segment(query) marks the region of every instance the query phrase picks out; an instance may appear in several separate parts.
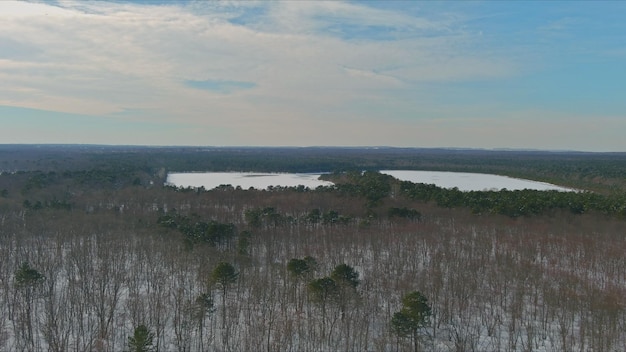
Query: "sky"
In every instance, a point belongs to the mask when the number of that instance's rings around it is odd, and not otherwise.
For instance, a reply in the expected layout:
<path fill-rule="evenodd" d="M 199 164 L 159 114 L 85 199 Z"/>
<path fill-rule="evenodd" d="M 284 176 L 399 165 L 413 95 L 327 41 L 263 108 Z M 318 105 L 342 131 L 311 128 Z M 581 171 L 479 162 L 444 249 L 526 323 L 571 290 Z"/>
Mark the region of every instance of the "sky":
<path fill-rule="evenodd" d="M 0 144 L 30 143 L 208 146 L 373 146 L 604 151 L 626 151 L 626 1 L 204 1 L 4 1 L 0 2 Z"/>

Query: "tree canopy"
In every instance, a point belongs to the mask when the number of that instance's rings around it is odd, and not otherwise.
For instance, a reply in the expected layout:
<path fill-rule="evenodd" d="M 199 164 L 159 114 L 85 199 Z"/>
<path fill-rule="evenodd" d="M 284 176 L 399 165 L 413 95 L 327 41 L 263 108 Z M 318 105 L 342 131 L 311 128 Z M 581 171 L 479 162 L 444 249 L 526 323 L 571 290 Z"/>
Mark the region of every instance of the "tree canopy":
<path fill-rule="evenodd" d="M 392 330 L 398 337 L 409 337 L 413 340 L 414 350 L 417 351 L 419 344 L 419 331 L 429 323 L 429 319 L 432 313 L 431 308 L 425 296 L 418 291 L 414 291 L 402 297 L 402 303 L 403 305 L 401 310 L 393 314 L 391 325 Z"/>
<path fill-rule="evenodd" d="M 359 273 L 355 269 L 350 266 L 346 264 L 338 264 L 334 269 L 331 274 L 331 278 L 340 285 L 344 285 L 354 289 L 358 286 L 359 282 Z"/>
<path fill-rule="evenodd" d="M 15 273 L 15 282 L 18 287 L 23 287 L 32 286 L 44 280 L 44 276 L 38 271 L 30 266 L 29 262 L 23 262 Z"/>
<path fill-rule="evenodd" d="M 128 337 L 128 346 L 131 352 L 149 352 L 153 350 L 153 345 L 154 335 L 144 324 L 137 326 L 134 330 L 134 334 Z"/>
<path fill-rule="evenodd" d="M 239 275 L 233 265 L 229 263 L 225 262 L 220 262 L 214 269 L 211 276 L 213 282 L 217 283 L 221 287 L 223 291 L 226 291 L 228 286 L 233 283 L 235 283 Z"/>

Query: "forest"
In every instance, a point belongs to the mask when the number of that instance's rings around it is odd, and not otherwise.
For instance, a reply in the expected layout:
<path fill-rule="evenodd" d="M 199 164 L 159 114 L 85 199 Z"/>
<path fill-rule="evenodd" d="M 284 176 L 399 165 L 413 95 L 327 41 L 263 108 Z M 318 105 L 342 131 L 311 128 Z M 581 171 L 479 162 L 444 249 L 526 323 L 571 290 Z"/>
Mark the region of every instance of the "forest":
<path fill-rule="evenodd" d="M 624 351 L 626 328 L 626 153 L 602 153 L 388 148 L 249 148 L 98 146 L 94 145 L 0 145 L 0 351 L 513 351 Z M 525 178 L 578 188 L 580 192 L 532 191 L 463 191 L 397 180 L 376 171 L 383 169 L 441 170 L 491 173 Z M 334 186 L 246 189 L 225 185 L 212 189 L 165 186 L 166 173 L 186 171 L 329 172 L 324 178 L 333 181 Z"/>

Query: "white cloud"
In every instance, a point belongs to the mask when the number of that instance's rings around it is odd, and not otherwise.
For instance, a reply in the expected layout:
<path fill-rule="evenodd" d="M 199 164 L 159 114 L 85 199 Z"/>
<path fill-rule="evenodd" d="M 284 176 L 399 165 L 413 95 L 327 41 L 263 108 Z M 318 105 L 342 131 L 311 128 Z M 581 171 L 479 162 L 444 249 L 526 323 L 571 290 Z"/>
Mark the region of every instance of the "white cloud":
<path fill-rule="evenodd" d="M 399 12 L 372 8 L 359 4 L 337 1 L 303 1 L 297 2 L 287 1 L 285 2 L 274 2 L 269 16 L 270 22 L 260 26 L 260 28 L 273 31 L 306 34 L 316 33 L 321 34 L 327 34 L 324 30 L 335 29 L 331 34 L 346 34 L 341 32 L 341 28 L 350 26 L 365 27 L 379 27 L 407 31 L 449 31 L 449 23 L 440 21 L 432 21 L 426 18 L 410 16 Z"/>
<path fill-rule="evenodd" d="M 392 107 L 398 98 L 388 90 L 417 88 L 421 83 L 507 76 L 515 72 L 515 66 L 507 58 L 482 55 L 467 49 L 476 38 L 466 33 L 449 17 L 439 20 L 343 2 L 198 2 L 183 6 L 175 2 L 168 6 L 79 1 L 62 3 L 58 6 L 36 3 L 0 2 L 0 18 L 3 28 L 0 38 L 10 38 L 37 50 L 29 58 L 0 57 L 0 104 L 83 114 L 108 114 L 129 110 L 161 111 L 160 118 L 171 116 L 178 121 L 235 129 L 258 126 L 290 127 L 296 129 L 306 126 L 316 131 L 336 119 L 373 119 L 359 106 L 374 100 L 384 102 L 384 106 Z M 189 88 L 187 81 L 250 82 L 255 87 L 227 94 Z M 372 26 L 388 27 L 395 35 L 381 40 L 368 40 L 366 36 L 355 38 L 348 32 L 357 27 L 366 29 Z M 407 108 L 405 97 L 397 104 Z M 128 116 L 137 119 L 156 118 L 145 116 Z M 385 121 L 376 124 L 387 131 Z"/>

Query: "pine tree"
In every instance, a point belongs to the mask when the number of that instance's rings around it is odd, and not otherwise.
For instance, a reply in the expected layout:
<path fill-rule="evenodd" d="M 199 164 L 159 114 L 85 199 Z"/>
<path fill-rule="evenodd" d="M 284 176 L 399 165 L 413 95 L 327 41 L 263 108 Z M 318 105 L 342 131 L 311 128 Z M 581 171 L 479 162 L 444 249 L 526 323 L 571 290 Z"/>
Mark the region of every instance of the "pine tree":
<path fill-rule="evenodd" d="M 148 352 L 153 351 L 153 344 L 154 334 L 146 326 L 142 324 L 135 328 L 133 336 L 128 337 L 128 345 L 130 352 Z"/>
<path fill-rule="evenodd" d="M 227 291 L 230 285 L 236 282 L 239 275 L 233 265 L 229 263 L 224 262 L 220 262 L 214 269 L 211 276 L 211 280 L 220 286 L 222 293 L 222 328 L 226 328 L 226 297 Z"/>
<path fill-rule="evenodd" d="M 341 264 L 336 266 L 331 274 L 331 277 L 337 285 L 337 295 L 342 321 L 345 317 L 345 315 L 349 301 L 355 301 L 358 297 L 356 288 L 359 284 L 359 273 L 350 266 L 346 264 Z"/>
<path fill-rule="evenodd" d="M 393 332 L 400 337 L 410 337 L 413 343 L 414 351 L 418 352 L 420 338 L 419 331 L 429 323 L 429 319 L 431 315 L 431 307 L 428 305 L 426 297 L 417 290 L 406 295 L 402 298 L 403 308 L 394 314 L 391 321 L 391 327 Z"/>

